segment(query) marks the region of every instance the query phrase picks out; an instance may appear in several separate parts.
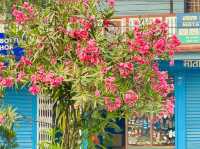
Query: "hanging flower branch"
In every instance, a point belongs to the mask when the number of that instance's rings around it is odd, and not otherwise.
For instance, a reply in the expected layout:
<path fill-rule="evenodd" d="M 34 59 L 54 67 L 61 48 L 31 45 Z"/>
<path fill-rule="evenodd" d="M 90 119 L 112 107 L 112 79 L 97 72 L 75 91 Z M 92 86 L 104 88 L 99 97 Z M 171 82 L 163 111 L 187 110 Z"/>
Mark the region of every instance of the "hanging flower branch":
<path fill-rule="evenodd" d="M 149 24 L 146 24 L 136 21 L 133 29 L 128 32 L 109 37 L 105 33 L 111 24 L 110 19 L 113 17 L 115 0 L 108 0 L 106 6 L 102 1 L 88 0 L 72 3 L 67 1 L 57 2 L 52 2 L 49 6 L 44 9 L 36 9 L 30 4 L 26 2 L 21 5 L 17 5 L 13 7 L 13 15 L 15 22 L 10 27 L 10 33 L 17 36 L 23 34 L 27 38 L 19 43 L 25 49 L 25 55 L 17 62 L 13 56 L 7 56 L 3 58 L 2 63 L 4 63 L 6 58 L 8 65 L 1 66 L 1 78 L 0 83 L 2 92 L 7 87 L 11 87 L 17 84 L 22 86 L 27 84 L 30 92 L 34 95 L 42 93 L 50 94 L 57 104 L 57 125 L 63 132 L 63 148 L 69 148 L 80 144 L 77 140 L 82 140 L 76 131 L 80 129 L 87 133 L 89 146 L 95 145 L 91 136 L 103 135 L 107 126 L 117 118 L 126 117 L 129 112 L 136 111 L 151 112 L 156 106 L 160 107 L 162 100 L 174 88 L 167 82 L 168 78 L 167 72 L 160 71 L 155 59 L 170 60 L 173 56 L 176 48 L 180 43 L 176 36 L 168 37 L 168 25 L 158 19 Z M 73 134 L 76 134 L 77 139 L 68 137 Z M 103 114 L 106 109 L 107 113 Z M 77 129 L 70 129 L 75 127 Z"/>

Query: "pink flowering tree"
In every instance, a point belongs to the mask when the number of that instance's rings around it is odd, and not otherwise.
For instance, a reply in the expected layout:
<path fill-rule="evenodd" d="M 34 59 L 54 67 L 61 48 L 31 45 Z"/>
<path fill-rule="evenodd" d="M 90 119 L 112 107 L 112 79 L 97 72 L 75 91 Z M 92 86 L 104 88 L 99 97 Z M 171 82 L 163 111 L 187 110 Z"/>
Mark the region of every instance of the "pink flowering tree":
<path fill-rule="evenodd" d="M 4 88 L 27 86 L 33 95 L 44 94 L 50 95 L 55 104 L 56 125 L 63 133 L 61 145 L 63 149 L 75 148 L 83 143 L 83 138 L 87 138 L 88 148 L 94 148 L 95 145 L 100 145 L 97 136 L 101 136 L 106 137 L 105 128 L 114 126 L 115 119 L 127 118 L 129 114 L 136 111 L 147 112 L 155 111 L 159 113 L 158 109 L 162 108 L 163 99 L 173 90 L 173 85 L 168 83 L 168 76 L 167 72 L 160 71 L 155 59 L 168 60 L 172 59 L 176 48 L 180 43 L 176 36 L 168 37 L 168 28 L 166 23 L 162 22 L 158 19 L 149 24 L 142 24 L 136 21 L 134 28 L 125 33 L 107 37 L 107 33 L 111 24 L 110 19 L 113 17 L 115 0 L 107 0 L 107 4 L 98 0 L 80 0 L 76 2 L 63 0 L 61 1 L 53 2 L 45 8 L 36 8 L 32 5 L 26 2 L 13 6 L 12 13 L 14 21 L 9 27 L 10 35 L 24 38 L 19 43 L 25 50 L 25 54 L 18 62 L 12 54 L 6 56 L 2 56 L 0 68 L 1 73 L 0 82 L 0 87 L 3 95 Z M 169 109 L 165 112 L 172 112 L 173 104 L 166 101 Z"/>

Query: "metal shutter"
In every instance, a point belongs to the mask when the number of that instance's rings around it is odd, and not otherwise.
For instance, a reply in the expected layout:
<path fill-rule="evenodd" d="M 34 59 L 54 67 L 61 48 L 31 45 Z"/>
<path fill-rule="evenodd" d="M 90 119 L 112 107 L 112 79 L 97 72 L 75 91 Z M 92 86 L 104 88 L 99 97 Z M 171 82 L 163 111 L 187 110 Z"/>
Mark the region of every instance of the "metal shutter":
<path fill-rule="evenodd" d="M 6 91 L 6 94 L 3 100 L 5 100 L 2 102 L 6 105 L 10 105 L 14 106 L 17 110 L 17 111 L 23 118 L 16 122 L 15 127 L 16 132 L 17 136 L 18 149 L 36 149 L 37 147 L 37 124 L 36 120 L 37 114 L 37 104 L 36 97 L 31 95 L 26 89 L 20 90 L 20 92 L 18 92 L 13 89 L 10 89 Z"/>
<path fill-rule="evenodd" d="M 186 122 L 186 144 L 186 149 L 200 149 L 200 73 L 199 75 L 195 74 L 188 74 L 186 78 L 185 86 L 186 92 L 186 114 L 185 112 L 186 118 L 185 117 Z"/>

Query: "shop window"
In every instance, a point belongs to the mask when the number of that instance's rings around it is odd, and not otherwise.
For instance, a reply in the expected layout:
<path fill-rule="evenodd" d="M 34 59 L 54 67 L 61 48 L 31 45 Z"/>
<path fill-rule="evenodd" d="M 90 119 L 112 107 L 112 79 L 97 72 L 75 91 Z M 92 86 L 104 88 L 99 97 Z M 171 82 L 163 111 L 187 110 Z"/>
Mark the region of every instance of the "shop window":
<path fill-rule="evenodd" d="M 200 0 L 186 0 L 185 6 L 186 10 L 184 11 L 189 12 L 200 12 Z"/>
<path fill-rule="evenodd" d="M 127 139 L 128 146 L 156 146 L 160 146 L 161 148 L 167 146 L 173 148 L 175 145 L 175 115 L 174 110 L 167 112 L 165 110 L 161 110 L 160 114 L 156 115 L 143 114 L 139 113 L 133 113 L 132 117 L 130 117 L 127 123 Z M 167 109 L 166 105 L 167 106 L 174 105 L 175 103 L 174 97 L 174 93 L 170 93 L 163 101 L 163 108 L 161 109 Z"/>

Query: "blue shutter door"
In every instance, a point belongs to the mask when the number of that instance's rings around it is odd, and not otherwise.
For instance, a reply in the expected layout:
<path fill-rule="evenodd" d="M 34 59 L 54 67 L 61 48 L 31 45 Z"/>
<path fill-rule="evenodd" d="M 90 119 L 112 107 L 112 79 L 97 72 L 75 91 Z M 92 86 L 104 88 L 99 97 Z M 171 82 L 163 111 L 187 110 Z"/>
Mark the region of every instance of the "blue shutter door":
<path fill-rule="evenodd" d="M 186 149 L 200 149 L 200 74 L 198 73 L 191 73 L 189 74 L 190 73 L 186 74 L 186 86 L 185 84 L 186 92 L 186 113 L 185 118 L 186 124 L 186 132 L 185 136 L 186 140 Z"/>
<path fill-rule="evenodd" d="M 4 104 L 6 105 L 10 105 L 14 106 L 17 110 L 17 112 L 23 117 L 18 121 L 16 122 L 15 127 L 16 132 L 17 136 L 18 149 L 36 149 L 37 141 L 37 127 L 36 118 L 37 114 L 36 112 L 37 106 L 36 97 L 31 95 L 26 89 L 21 90 L 19 91 L 15 91 L 14 89 L 10 89 L 6 91 L 6 94 L 4 98 Z"/>

